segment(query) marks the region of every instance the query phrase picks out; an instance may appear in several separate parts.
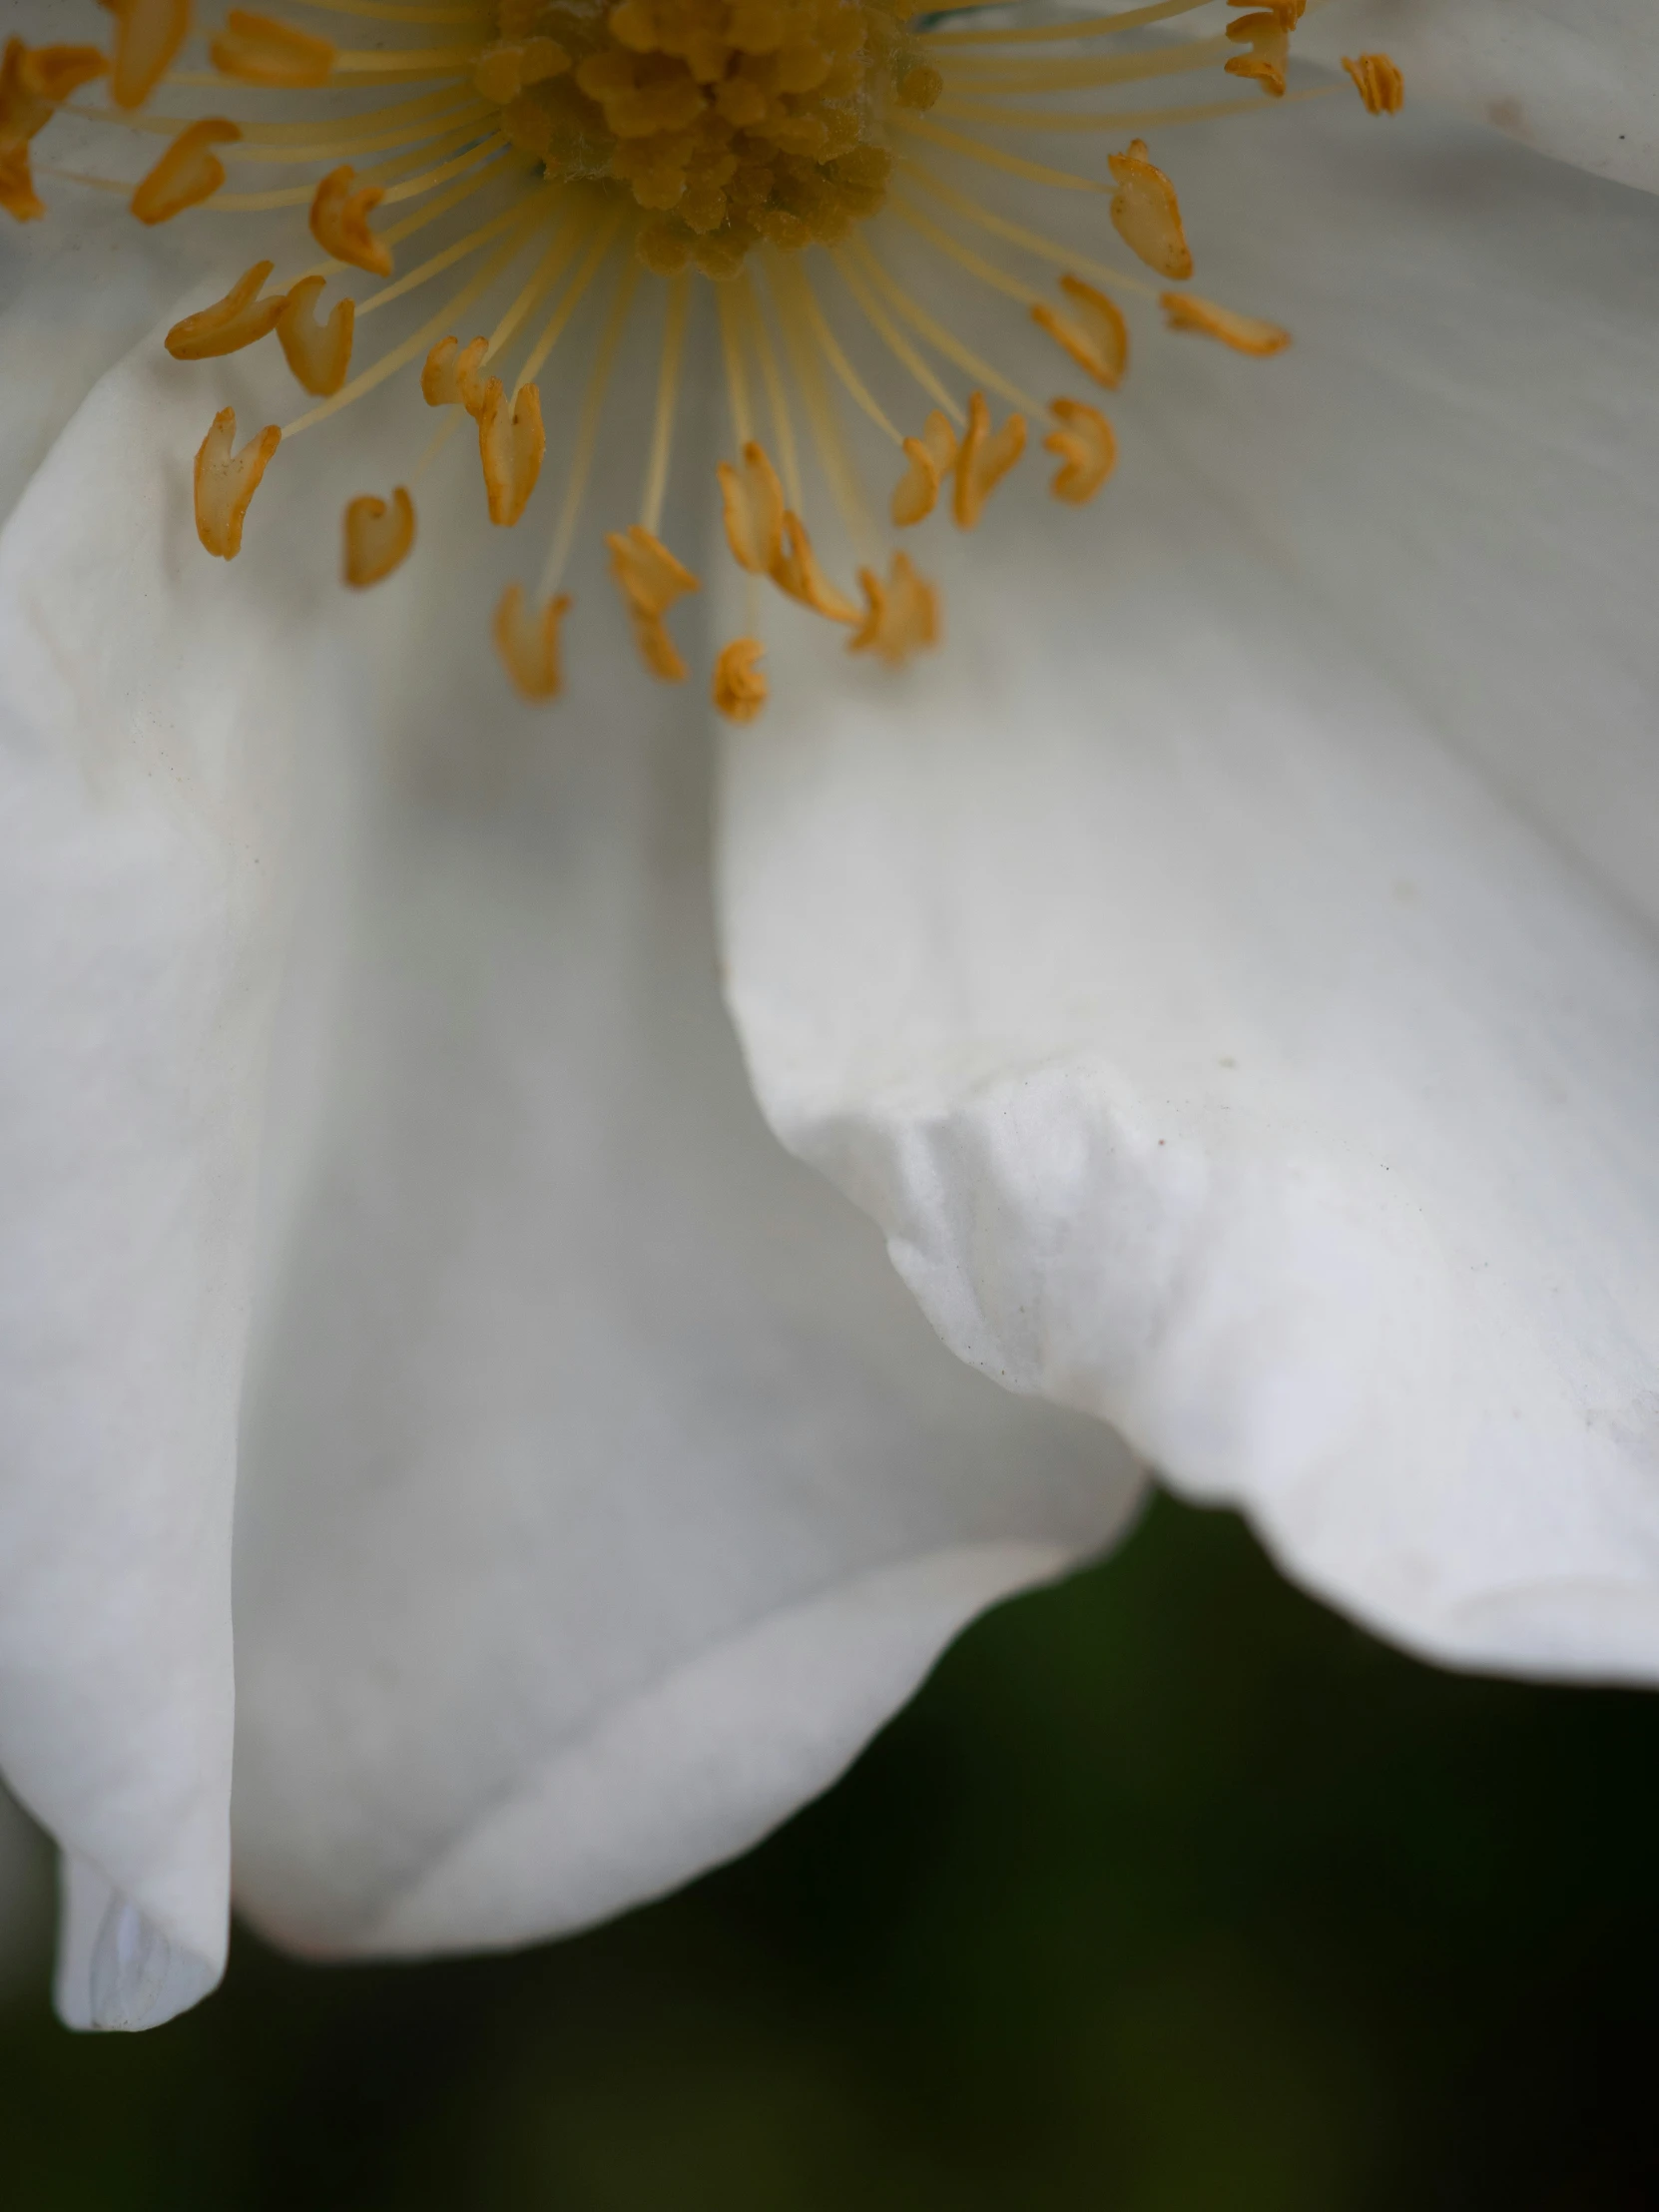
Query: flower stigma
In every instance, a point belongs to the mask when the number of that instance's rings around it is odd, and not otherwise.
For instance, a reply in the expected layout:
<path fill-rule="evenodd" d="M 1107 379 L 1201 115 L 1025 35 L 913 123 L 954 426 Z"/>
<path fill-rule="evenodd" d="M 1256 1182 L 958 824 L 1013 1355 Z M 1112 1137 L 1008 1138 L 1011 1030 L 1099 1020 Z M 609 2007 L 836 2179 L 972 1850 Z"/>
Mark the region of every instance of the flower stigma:
<path fill-rule="evenodd" d="M 748 724 L 767 706 L 764 586 L 844 631 L 847 650 L 896 668 L 942 639 L 940 591 L 894 539 L 927 522 L 975 531 L 1031 450 L 1049 454 L 1059 509 L 1090 503 L 1113 474 L 1118 435 L 1099 401 L 1130 373 L 1130 305 L 1247 357 L 1279 353 L 1291 340 L 1277 323 L 1192 291 L 1195 258 L 1163 147 L 1182 127 L 1344 91 L 1374 117 L 1399 112 L 1400 73 L 1382 53 L 1344 59 L 1349 85 L 1289 86 L 1290 44 L 1311 0 L 1271 0 L 1240 13 L 1197 0 L 1036 19 L 988 0 L 925 14 L 910 0 L 293 0 L 301 22 L 236 6 L 201 24 L 190 0 L 100 0 L 114 21 L 108 44 L 7 45 L 0 66 L 0 208 L 25 224 L 48 215 L 36 178 L 123 194 L 138 224 L 208 224 L 223 254 L 225 217 L 248 217 L 267 247 L 221 298 L 174 323 L 164 342 L 183 365 L 275 342 L 308 406 L 244 435 L 230 406 L 215 411 L 195 462 L 195 520 L 207 554 L 237 559 L 260 483 L 292 439 L 332 425 L 338 438 L 379 388 L 402 376 L 439 419 L 404 482 L 361 489 L 342 510 L 342 581 L 361 592 L 395 574 L 418 546 L 416 488 L 463 423 L 473 430 L 488 526 L 512 531 L 547 513 L 549 546 L 535 581 L 507 585 L 490 628 L 503 671 L 524 700 L 559 696 L 571 595 L 562 590 L 602 438 L 645 459 L 638 511 L 600 518 L 610 573 L 645 672 L 671 684 L 691 673 L 670 619 L 702 580 L 660 536 L 694 323 L 722 365 L 731 448 L 714 466 L 729 553 L 746 580 L 747 627 L 717 650 L 710 690 L 721 715 Z M 56 167 L 36 158 L 40 132 L 66 112 L 103 148 L 129 149 L 128 177 Z M 655 406 L 647 421 L 606 421 L 615 368 L 642 330 L 655 351 Z M 939 284 L 997 299 L 1008 353 L 992 361 L 964 342 Z M 810 535 L 826 495 L 849 550 L 850 589 L 830 574 Z M 359 324 L 382 309 L 402 309 L 396 340 L 362 362 Z M 1069 211 L 1060 239 L 1024 220 L 1024 200 L 1051 196 Z M 890 450 L 884 496 L 866 492 L 871 432 Z M 1075 169 L 1034 158 L 1068 135 L 1087 150 Z M 936 283 L 928 291 L 901 261 L 919 253 Z"/>

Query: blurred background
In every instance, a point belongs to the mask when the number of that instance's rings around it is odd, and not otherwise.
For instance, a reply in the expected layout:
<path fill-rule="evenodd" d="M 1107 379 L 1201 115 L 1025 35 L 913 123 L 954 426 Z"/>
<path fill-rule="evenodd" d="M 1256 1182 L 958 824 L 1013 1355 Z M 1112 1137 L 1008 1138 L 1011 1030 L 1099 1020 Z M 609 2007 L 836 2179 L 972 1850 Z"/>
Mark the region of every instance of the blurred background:
<path fill-rule="evenodd" d="M 1338 2212 L 1486 2206 L 1517 2212 L 1620 2212 L 1659 2205 L 1659 1698 L 1453 1678 L 1386 1651 L 1282 1582 L 1238 1520 L 1161 1501 L 1120 1554 L 1060 1588 L 1014 1602 L 976 1626 L 843 1782 L 747 1860 L 587 1937 L 513 1956 L 413 1968 L 300 1968 L 238 1936 L 226 1988 L 198 2012 L 147 2037 L 73 2038 L 54 2024 L 45 1995 L 51 1884 L 26 1837 L 0 1838 L 0 1881 L 25 1900 L 0 1946 L 0 2191 L 19 2212 L 211 2208 L 608 2212 Z"/>

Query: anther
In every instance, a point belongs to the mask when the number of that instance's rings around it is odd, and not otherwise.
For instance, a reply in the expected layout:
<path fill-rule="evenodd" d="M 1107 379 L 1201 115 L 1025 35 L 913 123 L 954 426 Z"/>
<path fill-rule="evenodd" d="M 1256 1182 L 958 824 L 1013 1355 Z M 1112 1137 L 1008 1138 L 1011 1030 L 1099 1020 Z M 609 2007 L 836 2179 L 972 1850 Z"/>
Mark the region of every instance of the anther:
<path fill-rule="evenodd" d="M 360 589 L 378 583 L 399 567 L 413 546 L 416 531 L 415 508 L 406 487 L 398 486 L 393 490 L 391 503 L 369 494 L 349 500 L 343 514 L 343 580 L 348 586 Z"/>
<path fill-rule="evenodd" d="M 475 337 L 463 348 L 459 348 L 457 338 L 451 335 L 437 341 L 428 354 L 421 374 L 421 390 L 427 404 L 433 406 L 459 404 L 476 416 L 483 402 L 484 389 L 477 372 L 488 349 L 488 340 L 482 336 Z"/>
<path fill-rule="evenodd" d="M 909 465 L 893 493 L 889 511 L 895 527 L 909 527 L 923 520 L 934 509 L 940 484 L 954 466 L 957 456 L 957 438 L 953 427 L 941 410 L 933 409 L 927 417 L 921 437 L 906 437 L 901 444 Z"/>
<path fill-rule="evenodd" d="M 989 409 L 982 392 L 972 393 L 968 406 L 968 422 L 955 463 L 953 512 L 959 528 L 972 529 L 977 523 L 992 489 L 1020 458 L 1026 442 L 1026 426 L 1023 416 L 1011 414 L 995 433 L 990 430 Z"/>
<path fill-rule="evenodd" d="M 270 424 L 252 438 L 239 454 L 235 451 L 236 417 L 234 408 L 226 407 L 218 413 L 197 454 L 195 466 L 195 514 L 200 541 L 209 553 L 227 560 L 235 559 L 241 548 L 243 527 L 249 505 L 281 438 L 280 428 Z"/>
<path fill-rule="evenodd" d="M 860 568 L 857 576 L 867 604 L 858 629 L 847 645 L 850 652 L 874 651 L 891 666 L 899 666 L 912 652 L 936 646 L 940 635 L 940 611 L 937 589 L 917 572 L 903 552 L 894 553 L 885 585 L 869 568 Z"/>
<path fill-rule="evenodd" d="M 1061 426 L 1044 439 L 1044 449 L 1055 455 L 1062 464 L 1049 484 L 1052 495 L 1069 504 L 1083 505 L 1097 493 L 1115 467 L 1117 452 L 1116 436 L 1104 415 L 1088 404 L 1061 396 L 1050 403 L 1050 413 Z"/>
<path fill-rule="evenodd" d="M 0 64 L 0 143 L 9 145 L 30 140 L 47 124 L 60 103 L 108 70 L 108 60 L 97 48 L 83 45 L 57 45 L 29 49 L 21 38 L 8 38 Z"/>
<path fill-rule="evenodd" d="M 165 336 L 166 349 L 178 360 L 197 360 L 227 355 L 259 341 L 276 326 L 283 311 L 286 295 L 258 296 L 274 266 L 270 260 L 255 264 L 220 300 L 176 323 Z"/>
<path fill-rule="evenodd" d="M 290 89 L 313 88 L 329 82 L 336 50 L 331 41 L 247 9 L 231 8 L 225 30 L 210 42 L 210 57 L 220 74 L 259 86 Z"/>
<path fill-rule="evenodd" d="M 1170 328 L 1205 334 L 1242 353 L 1264 358 L 1285 350 L 1292 341 L 1289 331 L 1264 319 L 1242 314 L 1192 294 L 1168 292 L 1159 295 Z"/>
<path fill-rule="evenodd" d="M 533 381 L 522 386 L 510 401 L 500 379 L 492 376 L 485 385 L 475 414 L 490 520 L 500 526 L 513 526 L 519 521 L 537 482 L 547 445 L 538 387 Z"/>
<path fill-rule="evenodd" d="M 141 106 L 163 76 L 187 36 L 191 17 L 191 0 L 102 0 L 102 4 L 117 18 L 116 41 L 112 75 L 112 96 L 116 105 L 129 109 Z"/>
<path fill-rule="evenodd" d="M 144 224 L 154 227 L 211 198 L 225 183 L 227 172 L 212 147 L 239 142 L 244 135 L 236 122 L 211 117 L 186 126 L 134 191 L 130 204 L 132 213 Z"/>
<path fill-rule="evenodd" d="M 850 625 L 861 620 L 859 607 L 828 581 L 818 561 L 805 526 L 797 514 L 788 510 L 784 517 L 784 546 L 771 573 L 774 582 L 787 596 L 829 620 Z"/>
<path fill-rule="evenodd" d="M 491 625 L 495 644 L 515 688 L 526 701 L 539 704 L 555 698 L 561 689 L 560 626 L 572 603 L 569 595 L 560 594 L 532 612 L 521 587 L 515 583 L 506 588 Z"/>
<path fill-rule="evenodd" d="M 740 637 L 727 645 L 718 656 L 712 686 L 713 704 L 723 716 L 739 724 L 748 724 L 758 717 L 767 703 L 770 689 L 760 665 L 765 653 L 762 644 L 754 638 Z"/>
<path fill-rule="evenodd" d="M 348 296 L 336 301 L 325 321 L 317 322 L 313 310 L 327 280 L 322 275 L 300 278 L 289 290 L 275 327 L 289 367 L 302 388 L 315 396 L 330 396 L 343 386 L 352 354 L 355 304 Z"/>
<path fill-rule="evenodd" d="M 637 644 L 648 671 L 665 681 L 682 681 L 689 672 L 664 625 L 663 617 L 681 596 L 700 590 L 700 581 L 652 534 L 636 523 L 625 533 L 608 533 L 605 543 L 611 554 L 611 570 L 633 624 Z"/>
<path fill-rule="evenodd" d="M 1372 53 L 1353 58 L 1344 57 L 1342 65 L 1359 92 L 1368 113 L 1374 115 L 1396 115 L 1402 107 L 1404 87 L 1400 70 L 1385 53 Z"/>
<path fill-rule="evenodd" d="M 1060 286 L 1074 309 L 1068 316 L 1040 302 L 1030 309 L 1033 321 L 1055 339 L 1078 365 L 1103 386 L 1115 390 L 1128 368 L 1129 332 L 1125 316 L 1109 296 L 1070 275 L 1060 277 Z"/>
<path fill-rule="evenodd" d="M 333 258 L 381 277 L 390 276 L 393 265 L 390 249 L 370 231 L 368 218 L 384 196 L 381 188 L 366 184 L 352 191 L 353 168 L 347 163 L 328 173 L 318 184 L 310 211 L 309 226 L 312 236 Z"/>
<path fill-rule="evenodd" d="M 745 444 L 741 469 L 723 461 L 717 467 L 728 543 L 738 564 L 751 574 L 772 574 L 783 551 L 784 495 L 778 475 L 764 449 L 754 440 Z"/>
<path fill-rule="evenodd" d="M 1184 279 L 1192 275 L 1193 261 L 1184 232 L 1177 194 L 1169 178 L 1149 161 L 1146 143 L 1136 138 L 1124 154 L 1109 156 L 1108 166 L 1117 184 L 1109 209 L 1112 223 L 1125 244 L 1147 265 L 1171 279 Z"/>
<path fill-rule="evenodd" d="M 1262 7 L 1229 23 L 1225 34 L 1231 42 L 1250 45 L 1251 53 L 1230 58 L 1225 65 L 1225 73 L 1259 82 L 1268 96 L 1282 99 L 1286 90 L 1286 66 L 1289 50 L 1289 26 L 1280 10 Z"/>

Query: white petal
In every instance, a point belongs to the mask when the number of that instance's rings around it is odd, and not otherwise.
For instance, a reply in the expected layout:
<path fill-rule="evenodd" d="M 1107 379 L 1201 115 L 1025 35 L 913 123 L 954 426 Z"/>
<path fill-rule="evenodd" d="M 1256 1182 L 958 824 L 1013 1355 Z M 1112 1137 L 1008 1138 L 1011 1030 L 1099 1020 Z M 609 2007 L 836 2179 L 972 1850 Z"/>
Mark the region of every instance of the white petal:
<path fill-rule="evenodd" d="M 1009 494 L 975 541 L 917 543 L 947 579 L 947 652 L 891 685 L 825 664 L 809 709 L 728 739 L 722 902 L 733 1001 L 768 1117 L 882 1224 L 898 1269 L 952 1349 L 1012 1386 L 1098 1411 L 1191 1494 L 1245 1502 L 1297 1573 L 1392 1634 L 1451 1659 L 1654 1679 L 1659 1667 L 1659 982 L 1652 929 L 1615 892 L 1654 899 L 1655 399 L 1633 287 L 1650 280 L 1652 205 L 1421 116 L 1351 147 L 1337 107 L 1179 143 L 1177 169 L 1206 286 L 1294 323 L 1297 349 L 1265 364 L 1149 333 L 1117 417 L 1126 459 L 1094 515 L 1079 522 Z"/>
<path fill-rule="evenodd" d="M 1622 183 L 1659 191 L 1659 46 L 1651 0 L 1343 0 L 1304 21 L 1294 40 L 1297 55 L 1336 61 L 1340 55 L 1384 49 L 1403 70 L 1409 101 L 1421 97 L 1454 105 L 1533 148 Z"/>
<path fill-rule="evenodd" d="M 290 642 L 301 604 L 268 576 L 263 613 L 194 542 L 189 493 L 192 452 L 228 383 L 182 377 L 151 340 L 97 386 L 20 500 L 0 543 L 0 1769 L 73 1860 L 61 2002 L 71 2018 L 134 2026 L 162 2017 L 218 1978 L 225 1950 L 232 1718 L 230 1536 L 236 1428 L 251 1287 L 254 1194 L 280 877 L 281 788 L 297 735 L 329 735 L 305 696 L 314 657 Z"/>
<path fill-rule="evenodd" d="M 50 205 L 47 219 L 24 227 L 0 215 L 0 519 L 8 513 L 53 441 L 97 379 L 138 341 L 189 281 L 172 236 L 140 227 L 122 203 L 75 204 L 93 197 L 40 179 Z M 42 135 L 36 153 L 55 149 L 53 138 Z"/>
<path fill-rule="evenodd" d="M 779 1149 L 754 1110 L 719 994 L 709 920 L 702 691 L 665 692 L 640 675 L 598 567 L 578 580 L 570 697 L 542 715 L 516 710 L 481 645 L 486 589 L 468 618 L 477 643 L 419 663 L 392 725 L 387 782 L 366 809 L 349 909 L 294 998 L 308 1008 L 284 1208 L 239 1503 L 237 1895 L 263 1928 L 303 1948 L 405 1951 L 521 1941 L 614 1912 L 743 1848 L 833 1777 L 971 1613 L 1106 1541 L 1134 1504 L 1140 1480 L 1116 1444 L 1091 1424 L 1012 1401 L 950 1361 L 892 1279 L 868 1225 Z M 411 636 L 454 603 L 453 572 L 436 563 L 412 579 Z M 631 451 L 626 477 L 600 514 L 637 495 Z"/>

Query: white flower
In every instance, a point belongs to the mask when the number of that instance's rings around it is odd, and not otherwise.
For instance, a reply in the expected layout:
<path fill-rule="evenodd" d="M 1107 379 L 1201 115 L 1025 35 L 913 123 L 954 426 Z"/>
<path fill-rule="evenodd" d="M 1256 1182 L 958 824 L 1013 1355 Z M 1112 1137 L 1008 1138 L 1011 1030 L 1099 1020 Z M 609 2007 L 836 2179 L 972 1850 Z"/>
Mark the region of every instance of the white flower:
<path fill-rule="evenodd" d="M 1659 1670 L 1659 975 L 1654 200 L 1506 145 L 1418 100 L 1437 85 L 1550 152 L 1652 186 L 1655 47 L 1622 0 L 1565 15 L 1376 1 L 1358 20 L 1407 71 L 1406 113 L 1371 125 L 1349 97 L 1184 136 L 1171 160 L 1210 280 L 1296 332 L 1270 364 L 1172 337 L 1117 402 L 1123 464 L 1083 517 L 1002 490 L 991 530 L 929 546 L 948 608 L 947 650 L 897 675 L 857 667 L 806 621 L 776 635 L 771 713 L 723 735 L 712 785 L 700 698 L 637 677 L 595 563 L 575 587 L 595 621 L 553 718 L 511 705 L 485 638 L 481 498 L 471 474 L 422 480 L 418 555 L 372 597 L 336 593 L 315 504 L 397 481 L 413 416 L 361 408 L 338 446 L 278 454 L 233 566 L 206 558 L 190 521 L 191 458 L 216 407 L 265 419 L 252 354 L 181 367 L 159 345 L 191 247 L 80 213 L 60 181 L 52 221 L 7 239 L 0 419 L 0 1769 L 66 1853 L 60 2003 L 72 2020 L 143 2026 L 202 1995 L 224 1962 L 236 1625 L 236 1891 L 257 1924 L 302 1951 L 405 1953 L 524 1940 L 618 1910 L 745 1846 L 836 1773 L 974 1611 L 1106 1544 L 1134 1511 L 1144 1460 L 1186 1493 L 1244 1503 L 1292 1571 L 1386 1633 L 1453 1662 L 1649 1681 Z M 725 991 L 766 1119 L 856 1206 L 785 1156 L 755 1110 L 721 998 L 706 849 L 711 807 Z M 626 515 L 649 440 L 601 448 L 594 511 Z M 665 538 L 711 533 L 706 466 L 671 485 Z M 679 438 L 713 463 L 729 438 L 691 389 Z M 622 363 L 647 427 L 657 363 Z"/>

